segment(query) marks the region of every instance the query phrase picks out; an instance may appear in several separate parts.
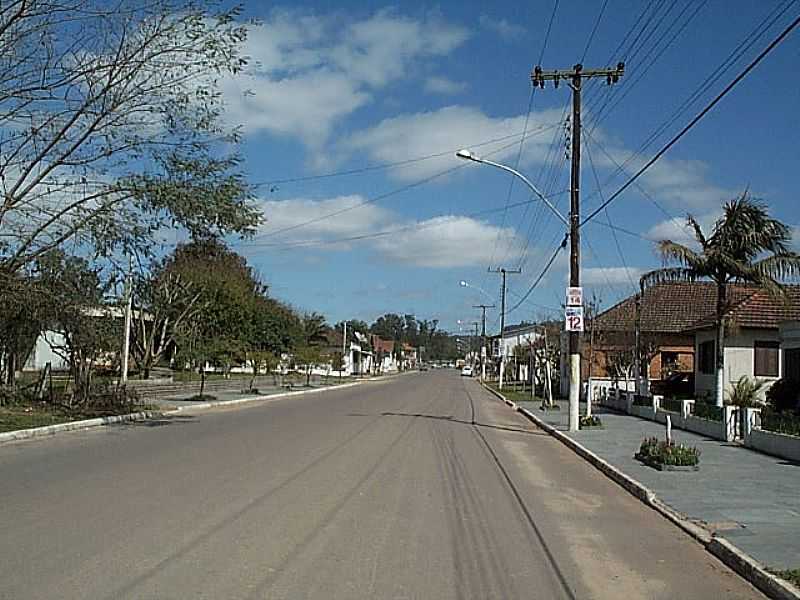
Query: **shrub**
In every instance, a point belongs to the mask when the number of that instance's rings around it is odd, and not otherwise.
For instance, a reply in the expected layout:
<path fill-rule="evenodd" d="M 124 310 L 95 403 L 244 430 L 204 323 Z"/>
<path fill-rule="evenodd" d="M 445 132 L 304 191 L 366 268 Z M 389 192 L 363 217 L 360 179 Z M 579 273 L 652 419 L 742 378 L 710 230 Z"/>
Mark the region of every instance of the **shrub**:
<path fill-rule="evenodd" d="M 773 383 L 766 393 L 766 399 L 768 404 L 775 410 L 779 412 L 788 411 L 796 411 L 800 410 L 798 402 L 798 398 L 800 398 L 800 382 L 785 379 L 781 379 Z"/>
<path fill-rule="evenodd" d="M 709 420 L 721 422 L 723 421 L 723 409 L 715 405 L 703 402 L 695 402 L 693 412 L 694 416 Z"/>
<path fill-rule="evenodd" d="M 763 405 L 758 395 L 767 383 L 765 380 L 752 379 L 743 374 L 734 384 L 728 398 L 728 404 L 740 407 L 757 407 Z"/>
<path fill-rule="evenodd" d="M 761 429 L 800 437 L 800 416 L 787 411 L 781 412 L 776 412 L 772 410 L 764 409 L 761 414 Z"/>
<path fill-rule="evenodd" d="M 26 405 L 34 401 L 34 396 L 30 389 L 19 386 L 12 387 L 4 386 L 0 386 L 0 406 L 13 406 L 25 404 Z"/>
<path fill-rule="evenodd" d="M 660 440 L 654 436 L 643 440 L 639 450 L 635 456 L 638 459 L 647 462 L 653 462 L 658 464 L 676 466 L 696 466 L 699 462 L 700 452 L 697 448 Z"/>
<path fill-rule="evenodd" d="M 682 413 L 682 401 L 671 398 L 663 398 L 660 402 L 660 407 L 664 410 L 676 413 Z"/>

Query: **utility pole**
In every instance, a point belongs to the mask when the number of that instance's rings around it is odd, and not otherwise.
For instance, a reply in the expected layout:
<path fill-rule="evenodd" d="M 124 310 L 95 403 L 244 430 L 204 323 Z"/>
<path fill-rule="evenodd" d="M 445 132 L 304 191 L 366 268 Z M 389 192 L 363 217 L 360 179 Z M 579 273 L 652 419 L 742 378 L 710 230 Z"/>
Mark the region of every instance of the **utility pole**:
<path fill-rule="evenodd" d="M 347 360 L 345 356 L 346 355 L 347 341 L 347 321 L 343 321 L 343 332 L 342 355 L 342 360 L 345 373 L 347 372 Z"/>
<path fill-rule="evenodd" d="M 552 80 L 556 89 L 562 79 L 568 82 L 573 95 L 571 156 L 570 247 L 570 287 L 580 288 L 580 158 L 581 128 L 581 100 L 582 80 L 601 77 L 606 79 L 608 85 L 615 84 L 624 73 L 624 63 L 620 62 L 615 69 L 604 69 L 584 70 L 582 64 L 577 64 L 570 70 L 543 71 L 537 64 L 531 75 L 532 85 L 543 89 L 545 81 Z M 570 328 L 569 337 L 570 368 L 569 409 L 569 431 L 577 431 L 579 427 L 579 407 L 581 382 L 580 369 L 580 334 L 583 328 L 583 321 L 581 318 L 579 328 Z"/>
<path fill-rule="evenodd" d="M 505 346 L 503 337 L 505 325 L 505 309 L 506 287 L 506 278 L 507 274 L 521 274 L 521 269 L 512 270 L 500 267 L 496 269 L 488 268 L 488 272 L 493 273 L 499 273 L 502 275 L 501 298 L 501 314 L 500 337 L 501 360 L 500 364 L 499 383 L 499 388 L 503 389 L 503 384 L 505 361 Z"/>
<path fill-rule="evenodd" d="M 130 333 L 132 317 L 132 259 L 129 255 L 129 264 L 128 273 L 126 278 L 125 291 L 125 301 L 126 299 L 124 318 L 124 337 L 122 357 L 120 384 L 126 386 L 128 379 L 128 368 L 130 349 Z"/>
<path fill-rule="evenodd" d="M 486 347 L 486 308 L 495 308 L 495 305 L 488 305 L 482 304 L 480 305 L 474 305 L 473 308 L 479 308 L 482 310 L 481 345 L 481 375 L 480 379 L 482 383 L 485 379 L 486 373 L 486 356 L 487 352 Z"/>

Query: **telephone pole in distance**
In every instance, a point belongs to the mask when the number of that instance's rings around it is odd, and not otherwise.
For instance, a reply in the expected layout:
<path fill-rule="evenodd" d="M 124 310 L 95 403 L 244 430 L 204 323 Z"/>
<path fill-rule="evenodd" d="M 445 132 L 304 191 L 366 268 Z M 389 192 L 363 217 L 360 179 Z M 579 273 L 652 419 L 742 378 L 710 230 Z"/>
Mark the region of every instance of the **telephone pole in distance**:
<path fill-rule="evenodd" d="M 479 304 L 481 305 L 474 305 L 473 308 L 480 308 L 482 311 L 482 317 L 481 324 L 482 322 L 481 333 L 482 342 L 481 349 L 481 380 L 482 382 L 485 378 L 486 346 L 486 310 L 489 308 L 495 308 L 495 304 L 491 305 Z"/>
<path fill-rule="evenodd" d="M 500 334 L 501 356 L 501 360 L 499 378 L 499 386 L 502 390 L 503 385 L 505 358 L 505 345 L 503 340 L 503 336 L 505 325 L 505 309 L 506 287 L 506 278 L 507 274 L 520 274 L 522 269 L 515 269 L 515 270 L 503 268 L 501 267 L 496 269 L 488 268 L 488 272 L 493 273 L 499 273 L 502 275 L 501 298 L 501 319 Z"/>
<path fill-rule="evenodd" d="M 572 129 L 571 152 L 570 257 L 570 288 L 580 288 L 580 155 L 581 133 L 581 101 L 582 79 L 605 78 L 608 85 L 615 84 L 624 73 L 624 63 L 620 62 L 615 68 L 584 70 L 582 64 L 576 64 L 573 69 L 545 71 L 537 64 L 531 75 L 532 85 L 543 89 L 546 81 L 553 81 L 556 89 L 563 78 L 572 90 Z M 579 407 L 581 380 L 580 367 L 580 334 L 583 329 L 582 317 L 578 328 L 569 327 L 569 379 L 570 383 L 569 394 L 569 431 L 579 430 Z"/>

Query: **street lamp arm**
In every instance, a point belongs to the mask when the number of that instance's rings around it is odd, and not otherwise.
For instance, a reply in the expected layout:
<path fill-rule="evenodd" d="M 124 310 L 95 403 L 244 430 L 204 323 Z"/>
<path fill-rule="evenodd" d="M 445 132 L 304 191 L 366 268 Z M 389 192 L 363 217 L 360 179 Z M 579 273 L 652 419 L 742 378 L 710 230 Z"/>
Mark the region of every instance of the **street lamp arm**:
<path fill-rule="evenodd" d="M 508 172 L 520 178 L 545 204 L 565 225 L 569 226 L 570 222 L 563 215 L 527 177 L 515 169 L 503 164 L 479 157 L 466 150 L 461 150 L 455 154 L 459 158 L 489 165 Z"/>

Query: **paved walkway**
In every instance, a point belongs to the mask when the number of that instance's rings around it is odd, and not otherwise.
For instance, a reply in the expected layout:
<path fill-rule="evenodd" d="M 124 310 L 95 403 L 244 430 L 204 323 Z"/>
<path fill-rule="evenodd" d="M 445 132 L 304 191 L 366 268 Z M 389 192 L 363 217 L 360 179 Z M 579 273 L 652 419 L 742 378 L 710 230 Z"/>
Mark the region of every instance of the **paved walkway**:
<path fill-rule="evenodd" d="M 691 519 L 697 520 L 719 533 L 766 565 L 773 568 L 800 568 L 800 464 L 748 450 L 738 445 L 715 440 L 674 428 L 673 437 L 677 442 L 698 447 L 701 451 L 700 471 L 696 472 L 661 472 L 643 465 L 632 458 L 644 436 L 665 436 L 665 426 L 632 416 L 619 414 L 602 409 L 593 411 L 601 416 L 605 429 L 580 431 L 569 435 L 622 471 L 653 490 L 661 500 Z M 532 401 L 519 403 L 544 420 L 566 431 L 568 419 L 567 402 L 561 402 L 561 411 L 542 412 Z M 585 405 L 581 406 L 581 413 L 585 414 Z"/>
<path fill-rule="evenodd" d="M 336 379 L 332 377 L 329 384 L 314 381 L 309 388 L 301 384 L 297 384 L 290 388 L 260 385 L 255 392 L 246 391 L 247 382 L 243 382 L 241 386 L 245 391 L 233 389 L 225 390 L 207 390 L 204 394 L 213 396 L 217 401 L 226 401 L 257 396 L 259 397 L 326 387 L 338 385 Z M 202 401 L 189 399 L 197 395 L 197 389 L 192 391 L 159 398 L 148 398 L 143 393 L 146 403 L 157 405 L 161 408 L 168 408 L 193 405 L 202 403 Z M 342 383 L 352 383 L 355 379 L 347 379 Z"/>

